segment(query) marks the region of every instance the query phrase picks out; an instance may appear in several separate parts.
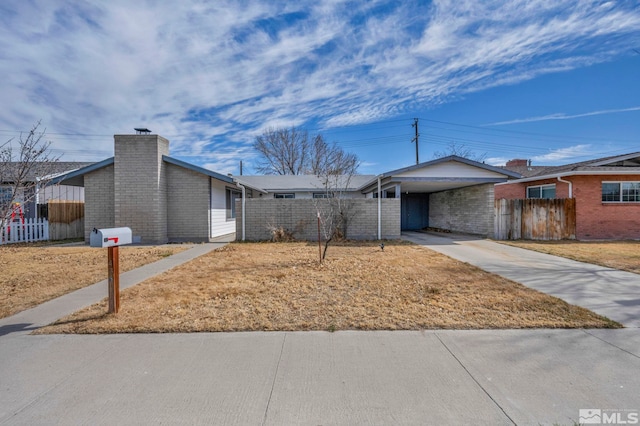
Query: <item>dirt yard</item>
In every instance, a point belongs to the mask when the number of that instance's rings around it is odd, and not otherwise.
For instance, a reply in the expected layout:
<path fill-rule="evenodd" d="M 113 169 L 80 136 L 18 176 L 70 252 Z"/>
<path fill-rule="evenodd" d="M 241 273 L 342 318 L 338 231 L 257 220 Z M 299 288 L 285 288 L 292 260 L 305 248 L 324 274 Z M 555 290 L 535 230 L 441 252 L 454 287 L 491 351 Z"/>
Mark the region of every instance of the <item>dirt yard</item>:
<path fill-rule="evenodd" d="M 258 330 L 310 330 L 449 329 L 560 327 L 620 327 L 616 323 L 595 314 L 424 248 L 406 243 L 387 242 L 383 252 L 376 243 L 341 244 L 330 247 L 327 260 L 319 266 L 317 245 L 302 243 L 234 243 L 122 292 L 120 314 L 107 314 L 106 300 L 61 320 L 57 324 L 41 329 L 39 333 L 204 332 Z"/>
<path fill-rule="evenodd" d="M 541 242 L 535 241 L 498 241 L 501 243 L 541 252 L 571 259 L 579 261 L 636 273 L 640 273 L 640 241 L 604 242 L 551 241 Z"/>
<path fill-rule="evenodd" d="M 0 245 L 0 318 L 6 317 L 44 302 L 107 278 L 107 249 L 97 249 L 84 246 L 71 247 L 67 246 L 43 246 L 42 244 L 26 245 Z M 186 246 L 170 245 L 153 247 L 120 247 L 120 271 L 124 272 L 155 261 L 186 249 Z"/>

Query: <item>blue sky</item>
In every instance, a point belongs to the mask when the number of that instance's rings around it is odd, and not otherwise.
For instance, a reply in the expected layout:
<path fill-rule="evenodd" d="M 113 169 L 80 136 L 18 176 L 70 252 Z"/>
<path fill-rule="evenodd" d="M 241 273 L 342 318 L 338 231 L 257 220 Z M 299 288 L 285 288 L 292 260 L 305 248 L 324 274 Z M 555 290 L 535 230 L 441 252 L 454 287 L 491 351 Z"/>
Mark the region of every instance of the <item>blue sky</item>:
<path fill-rule="evenodd" d="M 453 143 L 485 156 L 487 163 L 499 165 L 512 158 L 530 158 L 534 164 L 560 164 L 640 150 L 640 5 L 639 1 L 541 0 L 511 1 L 444 0 L 440 1 L 195 1 L 56 1 L 6 0 L 0 3 L 0 141 L 8 140 L 40 119 L 54 150 L 63 160 L 97 161 L 113 155 L 113 134 L 131 133 L 140 125 L 171 139 L 171 156 L 221 172 L 237 174 L 240 159 L 249 174 L 256 159 L 250 144 L 266 127 L 295 126 L 324 134 L 327 139 L 360 156 L 362 173 L 375 174 L 415 163 L 413 118 L 419 118 L 420 162 L 429 160 Z"/>

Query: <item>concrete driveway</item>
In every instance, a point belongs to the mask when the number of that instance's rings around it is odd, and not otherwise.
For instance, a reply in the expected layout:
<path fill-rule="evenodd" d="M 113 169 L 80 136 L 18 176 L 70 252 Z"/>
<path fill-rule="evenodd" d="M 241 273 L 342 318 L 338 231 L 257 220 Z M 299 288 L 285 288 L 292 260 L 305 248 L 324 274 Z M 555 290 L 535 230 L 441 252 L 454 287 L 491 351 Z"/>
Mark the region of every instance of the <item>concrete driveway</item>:
<path fill-rule="evenodd" d="M 410 232 L 403 232 L 402 238 L 462 261 L 551 295 L 555 296 L 575 305 L 581 306 L 621 323 L 626 327 L 640 327 L 640 275 L 576 261 L 528 250 L 505 245 L 471 236 Z"/>

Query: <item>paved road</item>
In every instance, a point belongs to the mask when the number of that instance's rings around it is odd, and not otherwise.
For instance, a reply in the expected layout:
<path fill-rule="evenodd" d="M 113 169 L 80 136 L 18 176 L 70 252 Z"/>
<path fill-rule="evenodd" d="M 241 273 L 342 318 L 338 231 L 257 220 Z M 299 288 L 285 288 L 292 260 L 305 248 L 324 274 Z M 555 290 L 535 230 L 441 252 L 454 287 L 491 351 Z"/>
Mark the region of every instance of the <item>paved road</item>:
<path fill-rule="evenodd" d="M 621 416 L 640 414 L 640 329 L 632 328 L 617 330 L 509 330 L 365 332 L 312 332 L 153 334 L 90 336 L 65 335 L 33 336 L 26 333 L 56 313 L 51 305 L 0 322 L 0 425 L 213 424 L 252 425 L 389 424 L 444 425 L 465 424 L 572 425 L 579 421 L 579 409 L 619 410 Z M 93 303 L 87 294 L 81 302 L 71 295 L 58 307 L 66 312 L 72 304 Z M 146 275 L 169 266 L 166 261 L 148 269 Z M 192 252 L 170 262 L 181 263 L 196 254 Z"/>
<path fill-rule="evenodd" d="M 403 238 L 454 258 L 471 264 L 543 292 L 560 298 L 572 304 L 582 306 L 621 323 L 626 327 L 640 327 L 640 275 L 576 261 L 518 248 L 470 236 L 445 234 L 441 235 L 412 232 L 405 232 Z"/>

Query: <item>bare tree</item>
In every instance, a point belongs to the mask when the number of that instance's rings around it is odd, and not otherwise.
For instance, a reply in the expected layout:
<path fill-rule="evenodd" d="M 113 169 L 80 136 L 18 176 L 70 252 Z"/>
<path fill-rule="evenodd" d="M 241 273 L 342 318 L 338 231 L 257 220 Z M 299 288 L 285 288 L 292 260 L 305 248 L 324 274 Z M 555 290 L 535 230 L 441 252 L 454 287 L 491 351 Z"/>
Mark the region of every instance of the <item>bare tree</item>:
<path fill-rule="evenodd" d="M 441 158 L 453 155 L 464 158 L 474 161 L 482 163 L 486 159 L 487 155 L 486 153 L 478 154 L 465 145 L 463 144 L 459 144 L 453 141 L 448 144 L 447 150 L 443 151 L 438 151 L 434 152 L 434 158 Z"/>
<path fill-rule="evenodd" d="M 314 198 L 314 204 L 317 211 L 321 236 L 324 241 L 324 247 L 320 261 L 325 260 L 329 244 L 334 241 L 343 239 L 348 236 L 348 227 L 350 223 L 355 217 L 357 213 L 352 199 L 346 196 L 352 178 L 355 173 L 345 174 L 338 174 L 326 173 L 320 176 L 324 186 L 323 198 Z"/>
<path fill-rule="evenodd" d="M 323 176 L 327 177 L 344 175 L 349 176 L 356 174 L 360 163 L 357 156 L 353 153 L 348 153 L 334 144 L 330 144 L 325 141 L 322 135 L 317 135 L 314 139 L 313 143 L 312 154 L 310 160 L 310 172 L 318 176 Z"/>
<path fill-rule="evenodd" d="M 18 205 L 30 202 L 35 198 L 37 187 L 46 184 L 53 176 L 54 168 L 58 158 L 53 156 L 49 150 L 51 142 L 43 140 L 45 132 L 38 132 L 39 123 L 38 121 L 26 135 L 21 133 L 16 144 L 13 138 L 0 145 L 0 229 L 2 228 Z"/>
<path fill-rule="evenodd" d="M 355 173 L 359 165 L 357 156 L 351 153 L 347 153 L 341 148 L 334 144 L 327 143 L 321 135 L 310 137 L 307 131 L 291 127 L 290 129 L 282 128 L 269 128 L 261 135 L 256 137 L 253 146 L 260 155 L 256 169 L 259 173 L 283 175 L 293 175 L 310 174 L 321 175 L 329 173 L 334 174 L 344 174 Z"/>

